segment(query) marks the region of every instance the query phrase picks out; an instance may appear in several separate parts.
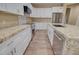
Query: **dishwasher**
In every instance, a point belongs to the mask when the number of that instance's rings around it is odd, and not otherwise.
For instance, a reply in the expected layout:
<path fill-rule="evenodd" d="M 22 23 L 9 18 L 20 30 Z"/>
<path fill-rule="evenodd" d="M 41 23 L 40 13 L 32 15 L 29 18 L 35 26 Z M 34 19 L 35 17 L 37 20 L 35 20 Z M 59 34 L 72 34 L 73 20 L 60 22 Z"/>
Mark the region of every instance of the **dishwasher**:
<path fill-rule="evenodd" d="M 63 47 L 65 39 L 65 37 L 58 32 L 56 31 L 54 31 L 54 35 L 53 44 L 53 50 L 55 55 L 62 55 L 63 51 Z"/>

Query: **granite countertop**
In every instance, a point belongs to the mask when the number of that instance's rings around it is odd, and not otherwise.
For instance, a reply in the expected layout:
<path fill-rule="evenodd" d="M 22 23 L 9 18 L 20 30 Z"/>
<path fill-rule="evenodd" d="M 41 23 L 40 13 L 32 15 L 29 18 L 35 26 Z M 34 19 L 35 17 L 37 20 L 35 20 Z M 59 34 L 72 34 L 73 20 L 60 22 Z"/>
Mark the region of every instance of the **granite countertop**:
<path fill-rule="evenodd" d="M 64 40 L 65 42 L 63 45 L 63 50 L 62 54 L 67 55 L 79 55 L 79 27 L 75 25 L 64 24 L 66 25 L 63 27 L 56 27 L 51 24 L 48 25 L 50 26 L 55 30 L 64 36 L 66 39 Z"/>
<path fill-rule="evenodd" d="M 71 25 L 67 24 L 63 27 L 56 27 L 51 24 L 48 24 L 51 26 L 56 30 L 66 37 L 68 38 L 79 39 L 79 27 L 75 25 Z"/>
<path fill-rule="evenodd" d="M 21 31 L 28 27 L 29 26 L 24 25 L 20 25 L 18 26 L 12 27 L 4 29 L 1 29 L 0 32 L 0 43 L 4 42 L 5 41 L 9 38 Z"/>

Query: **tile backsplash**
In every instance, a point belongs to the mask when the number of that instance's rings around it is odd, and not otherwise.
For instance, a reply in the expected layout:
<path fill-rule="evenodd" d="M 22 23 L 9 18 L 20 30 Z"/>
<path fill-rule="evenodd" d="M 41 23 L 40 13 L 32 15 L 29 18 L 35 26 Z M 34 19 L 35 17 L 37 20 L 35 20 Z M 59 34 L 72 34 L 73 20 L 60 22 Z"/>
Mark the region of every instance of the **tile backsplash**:
<path fill-rule="evenodd" d="M 0 12 L 0 29 L 3 28 L 14 26 L 18 25 L 18 16 L 16 15 L 6 13 Z"/>

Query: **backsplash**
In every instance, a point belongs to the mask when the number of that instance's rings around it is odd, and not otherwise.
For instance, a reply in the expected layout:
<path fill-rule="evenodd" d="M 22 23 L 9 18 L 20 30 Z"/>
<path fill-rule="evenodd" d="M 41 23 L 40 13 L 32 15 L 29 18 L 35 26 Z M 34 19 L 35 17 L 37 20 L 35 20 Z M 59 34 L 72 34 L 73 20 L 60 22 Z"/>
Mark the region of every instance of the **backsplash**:
<path fill-rule="evenodd" d="M 6 13 L 0 12 L 0 29 L 8 27 L 14 26 L 18 25 L 18 16 L 16 15 Z"/>
<path fill-rule="evenodd" d="M 41 22 L 48 23 L 52 22 L 52 19 L 50 18 L 32 18 L 32 22 Z"/>

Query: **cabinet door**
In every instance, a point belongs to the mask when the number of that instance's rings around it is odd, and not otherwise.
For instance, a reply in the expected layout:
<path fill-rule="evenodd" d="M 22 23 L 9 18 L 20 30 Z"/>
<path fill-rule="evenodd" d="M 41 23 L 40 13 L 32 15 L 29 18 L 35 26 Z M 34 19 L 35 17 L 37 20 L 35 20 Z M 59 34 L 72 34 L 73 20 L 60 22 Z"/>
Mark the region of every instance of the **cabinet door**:
<path fill-rule="evenodd" d="M 41 17 L 41 18 L 45 15 L 42 13 L 44 13 L 42 9 L 43 8 L 39 9 L 41 8 L 37 9 L 39 10 L 39 17 Z"/>
<path fill-rule="evenodd" d="M 10 38 L 8 38 L 8 41 L 3 42 L 5 43 L 0 44 L 0 55 L 14 55 L 19 54 L 17 55 L 23 54 L 29 43 L 31 39 L 31 33 L 32 35 L 31 28 L 29 27 L 27 28 L 23 31 Z"/>
<path fill-rule="evenodd" d="M 35 12 L 35 17 L 40 17 L 40 14 L 39 9 L 36 9 Z"/>
<path fill-rule="evenodd" d="M 36 16 L 36 10 L 37 9 L 33 8 L 31 16 L 34 17 Z"/>
<path fill-rule="evenodd" d="M 22 34 L 22 32 L 17 34 L 17 35 L 15 35 L 15 36 L 9 39 L 10 42 L 7 41 L 6 42 L 4 42 L 4 44 L 6 43 L 6 46 L 5 45 L 3 45 L 4 47 L 0 52 L 1 55 L 14 55 L 17 54 L 17 53 L 20 54 L 20 53 L 17 52 L 17 51 L 21 51 L 21 49 L 18 48 L 19 46 L 23 46 L 23 45 L 19 45 L 25 42 L 23 42 L 24 37 L 23 37 L 25 34 L 24 35 Z M 17 48 L 19 49 L 17 50 Z M 18 44 L 18 47 L 17 44 Z M 26 33 L 26 32 L 25 33 Z M 21 34 L 22 34 L 22 35 Z M 23 35 L 23 36 L 22 35 Z M 19 43 L 19 44 L 18 43 Z M 16 46 L 17 46 L 17 47 Z"/>
<path fill-rule="evenodd" d="M 7 8 L 7 11 L 13 13 L 15 13 L 15 15 L 18 11 L 18 4 L 16 3 L 8 3 L 6 4 Z"/>
<path fill-rule="evenodd" d="M 15 47 L 11 49 L 10 48 L 7 50 L 5 51 L 7 51 L 6 55 L 13 55 L 17 52 L 16 51 Z"/>
<path fill-rule="evenodd" d="M 14 44 L 13 43 L 9 43 L 5 48 L 0 51 L 0 55 L 13 55 L 15 53 L 14 48 Z"/>
<path fill-rule="evenodd" d="M 23 8 L 23 4 L 15 3 L 0 3 L 0 11 L 5 11 L 5 12 L 14 14 L 23 15 L 24 13 Z"/>
<path fill-rule="evenodd" d="M 22 54 L 23 53 L 22 49 L 24 48 L 22 47 L 24 42 L 24 37 L 26 32 L 24 33 L 23 31 L 21 32 L 17 35 L 17 41 L 16 39 L 14 43 L 16 44 L 15 49 L 16 53 L 14 53 L 15 55 L 18 54 Z"/>
<path fill-rule="evenodd" d="M 0 11 L 5 11 L 6 9 L 6 4 L 4 3 L 0 3 Z"/>
<path fill-rule="evenodd" d="M 7 6 L 6 9 L 7 7 L 6 11 L 10 13 L 21 15 L 24 15 L 23 4 L 17 3 L 7 3 L 6 6 Z"/>
<path fill-rule="evenodd" d="M 22 5 L 22 3 L 18 3 L 17 6 L 18 7 L 17 11 L 19 15 L 24 15 L 23 3 Z"/>
<path fill-rule="evenodd" d="M 19 34 L 18 39 L 16 42 L 16 46 L 15 49 L 16 53 L 14 54 L 21 55 L 22 55 L 27 47 L 31 39 L 30 33 L 31 35 L 30 30 L 30 28 L 28 28 L 26 29 L 20 33 L 19 32 L 20 36 Z"/>

